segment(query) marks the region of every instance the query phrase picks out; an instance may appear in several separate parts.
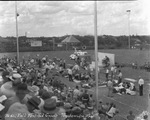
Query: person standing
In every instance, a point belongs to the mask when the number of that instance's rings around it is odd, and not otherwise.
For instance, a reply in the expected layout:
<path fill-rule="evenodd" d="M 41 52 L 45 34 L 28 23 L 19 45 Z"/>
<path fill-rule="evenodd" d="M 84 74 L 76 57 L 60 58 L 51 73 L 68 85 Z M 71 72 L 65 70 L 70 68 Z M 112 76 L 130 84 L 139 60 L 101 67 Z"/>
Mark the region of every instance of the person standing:
<path fill-rule="evenodd" d="M 143 89 L 144 81 L 140 75 L 139 77 L 139 82 L 138 80 L 139 88 L 139 95 L 142 96 L 143 96 Z"/>
<path fill-rule="evenodd" d="M 69 81 L 73 81 L 72 76 L 72 68 L 71 66 L 68 70 Z"/>
<path fill-rule="evenodd" d="M 121 70 L 119 70 L 118 79 L 118 83 L 119 85 L 122 81 L 122 74 Z"/>
<path fill-rule="evenodd" d="M 110 79 L 107 83 L 108 91 L 108 97 L 113 97 L 112 94 L 112 92 L 113 84 L 111 80 Z"/>
<path fill-rule="evenodd" d="M 109 74 L 109 70 L 110 69 L 106 68 L 106 81 L 108 81 Z"/>
<path fill-rule="evenodd" d="M 113 78 L 114 74 L 114 66 L 111 66 L 110 70 L 111 72 L 111 80 Z"/>

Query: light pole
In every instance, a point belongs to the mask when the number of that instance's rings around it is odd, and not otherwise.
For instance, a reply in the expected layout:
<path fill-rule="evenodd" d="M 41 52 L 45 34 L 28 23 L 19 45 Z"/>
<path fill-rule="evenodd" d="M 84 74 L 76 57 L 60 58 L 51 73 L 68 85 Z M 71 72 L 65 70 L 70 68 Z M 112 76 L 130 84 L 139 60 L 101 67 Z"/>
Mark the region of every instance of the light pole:
<path fill-rule="evenodd" d="M 96 107 L 98 111 L 98 46 L 97 33 L 97 1 L 95 0 L 94 7 L 94 32 L 95 46 L 95 77 L 96 81 L 95 79 L 96 83 Z"/>
<path fill-rule="evenodd" d="M 129 50 L 131 48 L 130 43 L 130 14 L 131 10 L 127 10 L 126 12 L 128 13 L 128 40 Z"/>
<path fill-rule="evenodd" d="M 17 1 L 15 1 L 15 11 L 16 25 L 16 34 L 17 48 L 17 62 L 19 66 L 19 48 L 18 35 L 18 23 L 17 18 L 19 15 L 17 11 Z"/>

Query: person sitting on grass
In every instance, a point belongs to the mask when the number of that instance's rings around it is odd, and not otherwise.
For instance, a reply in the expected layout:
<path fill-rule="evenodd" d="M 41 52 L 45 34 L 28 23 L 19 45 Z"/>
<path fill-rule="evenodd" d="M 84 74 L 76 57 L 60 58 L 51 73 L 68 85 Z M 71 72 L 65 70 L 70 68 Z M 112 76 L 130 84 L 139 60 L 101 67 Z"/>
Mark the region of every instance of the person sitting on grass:
<path fill-rule="evenodd" d="M 127 115 L 127 120 L 134 120 L 135 118 L 135 114 L 134 116 L 133 111 L 129 111 L 129 115 Z"/>
<path fill-rule="evenodd" d="M 87 107 L 89 100 L 89 95 L 87 90 L 86 88 L 81 98 L 84 105 L 85 104 Z"/>
<path fill-rule="evenodd" d="M 106 113 L 108 117 L 109 118 L 113 118 L 116 113 L 117 109 L 116 110 L 116 105 L 114 103 L 112 106 L 108 111 L 107 113 L 106 111 Z"/>

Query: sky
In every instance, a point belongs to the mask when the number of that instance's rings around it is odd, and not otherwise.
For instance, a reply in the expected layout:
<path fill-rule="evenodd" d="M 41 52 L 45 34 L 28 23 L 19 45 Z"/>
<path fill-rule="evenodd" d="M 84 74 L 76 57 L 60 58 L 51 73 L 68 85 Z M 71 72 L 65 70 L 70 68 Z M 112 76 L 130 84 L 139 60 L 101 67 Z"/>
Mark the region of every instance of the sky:
<path fill-rule="evenodd" d="M 74 34 L 75 35 L 94 35 L 94 1 L 17 1 L 17 10 L 19 14 L 18 18 L 18 35 L 24 37 L 25 33 L 30 37 L 39 37 L 43 36 L 48 37 L 59 36 L 70 35 Z M 135 1 L 122 1 L 118 2 L 112 1 L 97 1 L 97 35 L 111 35 L 115 36 L 124 35 L 150 35 L 150 28 L 147 26 L 150 26 L 150 14 L 148 13 L 150 4 L 149 0 L 139 0 Z M 16 36 L 16 30 L 15 7 L 15 1 L 0 1 L 0 36 L 4 37 L 9 36 Z M 131 13 L 127 12 L 127 10 L 131 10 Z"/>

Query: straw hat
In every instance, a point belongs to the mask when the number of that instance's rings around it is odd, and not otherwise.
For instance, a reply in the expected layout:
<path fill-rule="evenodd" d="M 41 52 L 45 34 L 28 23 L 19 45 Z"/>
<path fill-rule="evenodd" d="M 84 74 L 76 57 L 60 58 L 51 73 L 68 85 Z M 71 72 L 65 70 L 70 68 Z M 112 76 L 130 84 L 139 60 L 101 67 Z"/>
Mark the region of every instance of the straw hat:
<path fill-rule="evenodd" d="M 28 90 L 31 92 L 38 92 L 39 91 L 39 87 L 34 85 L 32 86 L 28 86 Z"/>
<path fill-rule="evenodd" d="M 65 111 L 66 110 L 71 109 L 72 105 L 69 103 L 65 103 L 64 106 Z"/>
<path fill-rule="evenodd" d="M 13 76 L 8 76 L 8 77 L 10 80 L 15 81 L 15 79 L 20 79 L 22 76 L 19 74 L 18 73 L 14 73 L 14 74 L 11 75 Z"/>

